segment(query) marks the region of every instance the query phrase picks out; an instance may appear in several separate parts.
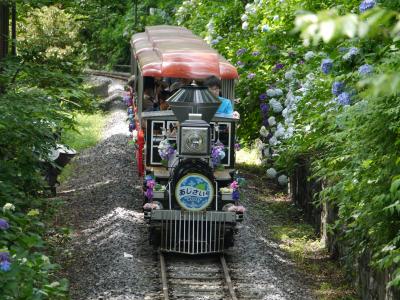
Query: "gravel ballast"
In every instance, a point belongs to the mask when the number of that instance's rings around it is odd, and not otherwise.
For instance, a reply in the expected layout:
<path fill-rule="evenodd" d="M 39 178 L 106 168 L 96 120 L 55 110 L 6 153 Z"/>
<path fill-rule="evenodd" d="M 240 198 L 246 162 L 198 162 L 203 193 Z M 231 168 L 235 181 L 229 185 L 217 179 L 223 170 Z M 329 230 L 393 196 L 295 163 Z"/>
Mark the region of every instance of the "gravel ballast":
<path fill-rule="evenodd" d="M 72 300 L 113 299 L 160 299 L 160 289 L 159 268 L 157 254 L 148 243 L 148 235 L 142 212 L 141 182 L 136 173 L 133 146 L 128 144 L 129 138 L 126 110 L 124 104 L 119 101 L 112 103 L 102 139 L 96 146 L 81 152 L 74 160 L 74 174 L 58 190 L 59 195 L 66 203 L 61 212 L 64 225 L 69 225 L 73 231 L 72 237 L 67 247 L 71 252 L 71 259 L 62 265 L 70 282 L 70 295 Z M 239 299 L 314 299 L 310 290 L 310 283 L 304 274 L 299 273 L 291 262 L 278 248 L 276 244 L 265 236 L 263 220 L 251 217 L 251 203 L 248 204 L 249 212 L 239 231 L 235 246 L 228 251 L 227 258 Z M 121 93 L 122 82 L 113 79 L 110 89 L 113 93 Z"/>

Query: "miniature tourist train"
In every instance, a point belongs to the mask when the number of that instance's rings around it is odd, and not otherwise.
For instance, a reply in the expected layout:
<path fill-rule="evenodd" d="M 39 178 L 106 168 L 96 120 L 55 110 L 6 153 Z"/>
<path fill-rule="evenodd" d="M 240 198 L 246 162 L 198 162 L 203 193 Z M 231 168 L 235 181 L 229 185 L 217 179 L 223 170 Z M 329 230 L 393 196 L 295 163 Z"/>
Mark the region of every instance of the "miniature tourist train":
<path fill-rule="evenodd" d="M 145 32 L 136 34 L 131 38 L 133 83 L 130 94 L 124 98 L 128 106 L 129 126 L 136 149 L 136 158 L 139 175 L 143 176 L 144 216 L 149 225 L 151 243 L 162 251 L 193 254 L 218 253 L 233 245 L 233 240 L 238 222 L 242 221 L 244 209 L 239 203 L 241 179 L 235 169 L 235 140 L 236 126 L 240 116 L 236 113 L 218 113 L 221 103 L 220 98 L 211 93 L 208 87 L 202 85 L 205 79 L 214 76 L 220 80 L 222 97 L 233 107 L 234 89 L 234 82 L 238 75 L 236 68 L 223 58 L 200 38 L 187 29 L 173 26 L 147 26 Z"/>

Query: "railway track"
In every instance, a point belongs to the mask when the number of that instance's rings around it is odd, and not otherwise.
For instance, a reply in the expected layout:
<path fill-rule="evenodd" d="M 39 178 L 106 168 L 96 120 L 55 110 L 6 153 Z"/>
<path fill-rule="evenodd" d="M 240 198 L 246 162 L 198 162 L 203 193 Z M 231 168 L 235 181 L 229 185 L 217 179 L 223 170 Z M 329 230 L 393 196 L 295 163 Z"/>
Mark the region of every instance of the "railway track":
<path fill-rule="evenodd" d="M 85 72 L 92 75 L 101 76 L 117 79 L 124 80 L 128 80 L 131 75 L 130 73 L 122 72 L 118 72 L 104 71 L 98 70 L 86 69 Z"/>
<path fill-rule="evenodd" d="M 159 255 L 162 285 L 163 300 L 193 299 L 200 300 L 238 300 L 236 295 L 225 259 L 224 255 L 214 256 L 200 256 L 192 257 L 175 255 L 170 257 L 160 252 Z"/>

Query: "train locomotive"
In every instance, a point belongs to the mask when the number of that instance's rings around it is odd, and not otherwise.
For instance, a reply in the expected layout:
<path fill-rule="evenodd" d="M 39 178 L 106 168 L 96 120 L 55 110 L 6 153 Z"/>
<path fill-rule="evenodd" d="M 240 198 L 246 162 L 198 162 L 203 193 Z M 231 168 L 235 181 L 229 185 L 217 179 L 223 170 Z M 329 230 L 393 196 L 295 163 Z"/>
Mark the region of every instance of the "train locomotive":
<path fill-rule="evenodd" d="M 136 95 L 132 110 L 135 111 L 135 124 L 136 156 L 139 174 L 143 176 L 144 216 L 148 223 L 151 243 L 162 251 L 192 254 L 220 253 L 232 245 L 238 222 L 242 221 L 244 209 L 238 204 L 237 189 L 237 173 L 235 169 L 235 134 L 238 117 L 216 113 L 221 103 L 207 88 L 194 83 L 183 86 L 167 99 L 170 110 L 145 111 L 143 107 L 145 83 L 149 78 L 183 78 L 191 80 L 204 78 L 210 75 L 215 75 L 222 79 L 222 96 L 233 99 L 234 80 L 238 77 L 236 69 L 203 41 L 184 28 L 172 26 L 151 26 L 143 33 L 135 34 L 132 39 L 132 71 L 135 76 L 135 87 Z"/>

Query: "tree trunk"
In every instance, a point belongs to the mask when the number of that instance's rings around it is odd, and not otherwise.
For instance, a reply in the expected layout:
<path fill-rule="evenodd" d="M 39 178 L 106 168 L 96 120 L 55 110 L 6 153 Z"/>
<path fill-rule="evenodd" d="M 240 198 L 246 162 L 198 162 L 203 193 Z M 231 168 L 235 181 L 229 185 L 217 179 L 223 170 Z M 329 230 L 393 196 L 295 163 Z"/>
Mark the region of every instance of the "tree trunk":
<path fill-rule="evenodd" d="M 0 4 L 0 59 L 4 58 L 8 53 L 8 47 L 9 27 L 9 8 L 8 4 Z"/>

